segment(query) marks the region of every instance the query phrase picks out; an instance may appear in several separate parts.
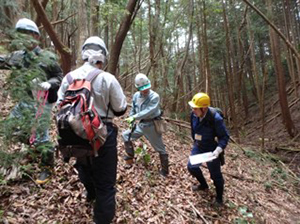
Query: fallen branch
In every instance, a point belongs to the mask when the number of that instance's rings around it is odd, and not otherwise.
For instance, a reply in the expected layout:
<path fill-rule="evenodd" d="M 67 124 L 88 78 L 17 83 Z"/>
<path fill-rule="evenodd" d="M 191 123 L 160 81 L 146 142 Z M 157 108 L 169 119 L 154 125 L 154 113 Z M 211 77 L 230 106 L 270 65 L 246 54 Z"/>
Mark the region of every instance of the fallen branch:
<path fill-rule="evenodd" d="M 169 122 L 174 123 L 174 124 L 188 129 L 192 128 L 190 126 L 190 123 L 185 121 L 173 119 L 166 117 L 164 117 L 165 120 Z"/>
<path fill-rule="evenodd" d="M 281 161 L 279 159 L 279 163 L 284 167 L 286 167 L 284 168 L 288 170 L 288 173 L 289 171 L 292 175 L 292 178 L 296 180 L 296 181 L 300 181 L 300 179 L 288 166 Z"/>
<path fill-rule="evenodd" d="M 175 211 L 179 216 L 180 214 L 180 216 L 182 220 L 184 224 L 185 222 L 183 221 L 186 221 L 182 218 L 185 217 L 187 221 L 188 220 L 190 219 L 190 218 L 184 214 L 185 213 L 176 206 L 174 205 L 169 205 L 169 207 Z"/>
<path fill-rule="evenodd" d="M 281 150 L 295 152 L 300 152 L 300 149 L 288 148 L 279 146 L 277 147 L 276 148 L 276 149 Z"/>
<path fill-rule="evenodd" d="M 241 145 L 236 142 L 234 138 L 230 136 L 230 140 L 239 148 L 245 153 L 246 151 Z"/>
<path fill-rule="evenodd" d="M 208 224 L 208 222 L 203 216 L 202 214 L 201 216 L 201 214 L 189 200 L 188 202 L 191 206 L 192 208 L 196 213 L 203 221 L 205 224 Z"/>
<path fill-rule="evenodd" d="M 298 140 L 299 135 L 300 137 L 300 132 L 289 142 L 291 143 L 295 141 L 297 138 Z"/>

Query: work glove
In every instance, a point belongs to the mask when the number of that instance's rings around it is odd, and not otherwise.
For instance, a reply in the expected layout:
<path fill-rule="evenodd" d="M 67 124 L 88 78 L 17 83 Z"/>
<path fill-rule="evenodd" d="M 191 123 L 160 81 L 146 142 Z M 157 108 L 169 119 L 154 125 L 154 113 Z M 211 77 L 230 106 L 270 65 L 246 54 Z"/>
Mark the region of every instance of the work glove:
<path fill-rule="evenodd" d="M 213 152 L 213 156 L 217 158 L 219 158 L 217 157 L 221 154 L 219 153 L 222 153 L 223 149 L 222 148 L 218 146 Z"/>
<path fill-rule="evenodd" d="M 136 119 L 132 116 L 125 119 L 125 120 L 128 124 L 132 124 L 135 120 Z"/>
<path fill-rule="evenodd" d="M 49 90 L 51 88 L 51 84 L 48 82 L 43 82 L 39 84 L 41 88 L 45 90 Z"/>

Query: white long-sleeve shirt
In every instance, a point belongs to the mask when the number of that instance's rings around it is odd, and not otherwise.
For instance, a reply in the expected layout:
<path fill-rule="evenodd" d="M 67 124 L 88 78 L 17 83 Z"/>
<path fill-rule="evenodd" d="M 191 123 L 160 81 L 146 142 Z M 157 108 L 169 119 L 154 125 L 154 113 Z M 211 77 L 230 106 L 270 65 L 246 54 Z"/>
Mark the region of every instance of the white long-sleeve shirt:
<path fill-rule="evenodd" d="M 100 116 L 100 117 L 104 117 L 113 118 L 114 116 L 113 111 L 117 112 L 121 112 L 125 110 L 127 106 L 126 98 L 122 89 L 117 79 L 111 74 L 107 72 L 102 71 L 92 82 L 92 95 L 94 99 L 94 104 L 95 108 Z M 85 62 L 82 66 L 75 70 L 70 72 L 72 79 L 82 79 L 87 77 L 90 72 L 97 69 L 88 62 Z M 69 84 L 65 75 L 62 81 L 61 85 L 58 92 L 58 97 L 57 104 L 64 99 L 64 95 L 69 85 Z M 110 104 L 109 110 L 107 116 L 108 104 Z"/>

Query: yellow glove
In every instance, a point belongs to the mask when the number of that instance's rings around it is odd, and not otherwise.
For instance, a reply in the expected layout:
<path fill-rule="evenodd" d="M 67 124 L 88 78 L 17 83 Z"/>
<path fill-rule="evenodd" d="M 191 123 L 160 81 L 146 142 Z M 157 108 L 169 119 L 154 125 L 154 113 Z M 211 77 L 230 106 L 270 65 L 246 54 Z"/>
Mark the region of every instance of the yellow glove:
<path fill-rule="evenodd" d="M 132 124 L 135 120 L 136 119 L 132 116 L 125 119 L 125 120 L 128 124 Z"/>

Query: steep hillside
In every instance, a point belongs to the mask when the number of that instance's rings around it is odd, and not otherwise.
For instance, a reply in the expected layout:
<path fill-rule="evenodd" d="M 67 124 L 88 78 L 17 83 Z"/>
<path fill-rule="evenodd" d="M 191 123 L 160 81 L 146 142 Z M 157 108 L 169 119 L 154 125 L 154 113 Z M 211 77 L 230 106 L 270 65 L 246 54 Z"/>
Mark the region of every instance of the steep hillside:
<path fill-rule="evenodd" d="M 214 208 L 211 203 L 215 194 L 213 184 L 209 181 L 210 189 L 208 193 L 192 193 L 191 186 L 197 182 L 189 174 L 186 167 L 191 146 L 191 141 L 189 137 L 190 130 L 169 123 L 169 131 L 163 137 L 170 156 L 170 174 L 168 178 L 163 178 L 158 174 L 159 166 L 158 156 L 144 138 L 135 143 L 135 147 L 142 146 L 147 150 L 137 155 L 135 165 L 129 170 L 125 169 L 122 157 L 124 151 L 120 134 L 118 138 L 119 158 L 117 184 L 117 210 L 114 223 L 243 223 L 250 222 L 261 223 L 298 223 L 300 215 L 299 178 L 282 163 L 273 161 L 271 156 L 260 154 L 254 147 L 239 145 L 231 143 L 226 150 L 226 164 L 222 167 L 225 178 L 225 206 L 221 208 Z M 15 179 L 6 183 L 2 181 L 0 188 L 0 217 L 4 223 L 92 223 L 92 206 L 86 202 L 83 186 L 78 180 L 76 173 L 73 168 L 74 160 L 67 164 L 58 157 L 56 161 L 55 174 L 51 180 L 44 186 L 39 186 L 34 183 L 35 176 L 38 172 L 37 163 L 32 163 L 33 167 L 26 171 L 26 175 L 18 176 L 18 172 L 12 173 L 12 167 L 5 169 L 7 171 L 6 178 L 11 174 Z M 127 125 L 124 121 L 125 116 L 114 120 L 119 127 L 119 133 L 126 129 Z M 15 145 L 10 148 L 11 154 L 25 146 Z M 209 174 L 204 164 L 204 175 L 209 180 Z M 151 160 L 147 163 L 143 155 L 149 155 Z M 51 135 L 56 136 L 54 127 Z M 21 168 L 26 169 L 25 164 Z"/>
<path fill-rule="evenodd" d="M 300 107 L 300 99 L 295 92 L 291 85 L 288 85 L 287 92 L 290 112 L 292 120 L 298 132 L 297 136 L 291 137 L 289 136 L 285 127 L 282 121 L 282 116 L 280 104 L 278 98 L 279 98 L 277 90 L 275 82 L 269 90 L 265 97 L 265 129 L 264 133 L 265 145 L 264 149 L 268 152 L 272 153 L 276 159 L 280 159 L 282 161 L 299 176 L 300 174 L 300 115 L 299 111 Z M 249 116 L 245 120 L 245 126 L 240 130 L 242 144 L 257 147 L 257 149 L 261 148 L 262 140 L 262 120 L 259 111 L 258 105 L 252 104 L 249 110 Z M 298 93 L 300 90 L 300 84 L 298 84 Z"/>

